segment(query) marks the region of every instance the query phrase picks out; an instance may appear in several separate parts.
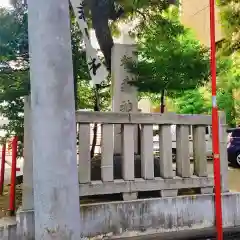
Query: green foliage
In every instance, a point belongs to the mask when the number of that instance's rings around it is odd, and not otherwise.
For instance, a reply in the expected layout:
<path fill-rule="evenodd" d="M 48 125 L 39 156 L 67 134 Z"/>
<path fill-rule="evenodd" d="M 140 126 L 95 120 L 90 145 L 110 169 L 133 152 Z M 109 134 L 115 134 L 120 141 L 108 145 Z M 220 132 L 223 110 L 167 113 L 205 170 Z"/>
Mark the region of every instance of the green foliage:
<path fill-rule="evenodd" d="M 193 90 L 185 91 L 184 95 L 175 100 L 175 102 L 177 109 L 177 113 L 184 114 L 199 114 L 208 113 L 210 109 L 210 106 L 207 105 L 205 100 L 199 89 L 195 89 Z"/>
<path fill-rule="evenodd" d="M 240 89 L 240 81 L 239 62 L 239 58 L 234 59 L 234 55 L 230 56 L 232 57 L 226 56 L 221 56 L 222 60 L 223 61 L 225 65 L 218 77 L 218 95 L 217 97 L 219 109 L 224 110 L 226 114 L 227 120 L 228 125 L 235 128 L 237 119 L 240 118 L 240 115 L 236 110 L 239 104 L 237 100 L 235 98 L 235 91 Z"/>
<path fill-rule="evenodd" d="M 23 96 L 29 94 L 28 57 L 28 44 L 26 8 L 19 8 L 15 10 L 7 10 L 3 8 L 0 8 L 0 37 L 1 35 L 0 46 L 1 51 L 0 56 L 0 111 L 3 116 L 8 118 L 9 124 L 3 127 L 7 132 L 7 137 L 14 135 L 18 135 L 19 141 L 22 142 L 23 140 Z"/>
<path fill-rule="evenodd" d="M 228 126 L 233 127 L 237 126 L 236 125 L 236 113 L 234 109 L 234 106 L 233 93 L 231 90 L 227 89 L 221 89 L 221 87 L 218 91 L 217 96 L 218 106 L 220 110 L 224 110 L 225 114 L 226 114 L 226 118 L 228 125 Z"/>
<path fill-rule="evenodd" d="M 183 26 L 179 21 L 175 9 L 173 8 L 163 13 L 159 11 L 149 11 L 148 13 L 136 28 L 135 33 L 137 36 L 137 46 L 138 62 L 134 62 L 130 65 L 131 71 L 135 74 L 136 78 L 132 83 L 138 87 L 140 91 L 147 92 L 158 93 L 162 90 L 175 91 L 197 88 L 195 87 L 204 83 L 204 81 L 208 79 L 209 73 L 209 57 L 208 50 L 201 46 L 201 45 L 193 36 L 190 31 Z"/>
<path fill-rule="evenodd" d="M 162 11 L 166 10 L 169 6 L 169 2 L 171 4 L 178 4 L 178 1 L 172 0 L 168 1 L 164 0 L 119 0 L 116 2 L 119 2 L 124 8 L 125 13 L 125 17 L 128 16 L 137 16 L 142 15 L 146 14 L 144 13 L 150 9 L 151 9 L 155 11 Z"/>
<path fill-rule="evenodd" d="M 219 48 L 218 51 L 221 56 L 228 58 L 229 66 L 227 72 L 220 77 L 218 82 L 219 88 L 219 105 L 226 111 L 228 123 L 230 126 L 234 126 L 240 122 L 240 115 L 239 111 L 240 105 L 240 68 L 239 70 L 240 62 L 240 4 L 239 0 L 217 0 L 220 8 L 222 26 L 225 36 L 225 38 Z"/>
<path fill-rule="evenodd" d="M 218 0 L 218 3 L 220 7 L 221 20 L 223 29 L 225 34 L 225 39 L 224 50 L 225 52 L 229 52 L 240 51 L 240 4 L 239 0 Z"/>
<path fill-rule="evenodd" d="M 121 18 L 116 21 L 114 21 L 110 22 L 110 26 L 112 33 L 115 37 L 119 36 L 119 28 L 118 24 L 121 22 L 131 22 L 134 20 L 141 18 L 146 18 L 144 17 L 148 15 L 149 10 L 154 11 L 162 12 L 168 8 L 170 4 L 174 4 L 178 5 L 179 0 L 168 0 L 170 1 L 162 0 L 116 0 L 116 2 L 123 6 L 124 10 L 124 14 Z M 88 25 L 91 26 L 91 23 Z"/>
<path fill-rule="evenodd" d="M 1 48 L 0 57 L 0 111 L 2 116 L 8 118 L 9 124 L 3 127 L 7 132 L 7 137 L 13 135 L 17 135 L 21 144 L 23 141 L 23 133 L 24 107 L 23 96 L 30 94 L 29 63 L 28 44 L 27 11 L 22 5 L 11 10 L 0 8 L 0 50 Z M 71 11 L 71 33 L 73 58 L 74 80 L 75 89 L 76 109 L 83 108 L 93 109 L 96 99 L 91 85 L 90 84 L 90 78 L 86 62 L 85 50 L 82 40 L 81 34 L 75 20 L 75 19 Z M 107 108 L 110 98 L 108 88 L 105 88 L 99 92 L 101 98 L 100 105 L 103 109 Z"/>

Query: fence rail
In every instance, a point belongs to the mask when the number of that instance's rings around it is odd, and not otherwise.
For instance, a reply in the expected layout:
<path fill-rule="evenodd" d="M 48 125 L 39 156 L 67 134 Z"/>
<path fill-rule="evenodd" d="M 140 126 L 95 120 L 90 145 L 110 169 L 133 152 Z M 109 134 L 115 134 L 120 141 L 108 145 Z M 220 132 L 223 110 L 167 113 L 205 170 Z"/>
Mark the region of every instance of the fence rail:
<path fill-rule="evenodd" d="M 188 188 L 200 188 L 203 193 L 209 192 L 213 192 L 213 177 L 208 175 L 207 168 L 206 146 L 205 139 L 205 127 L 211 125 L 211 116 L 205 115 L 178 115 L 173 113 L 161 114 L 124 113 L 81 112 L 76 112 L 76 120 L 78 125 L 79 143 L 79 172 L 80 192 L 81 196 L 105 194 L 122 193 L 125 199 L 131 199 L 136 198 L 138 192 L 145 191 L 160 191 L 162 196 L 176 196 L 179 189 Z M 95 123 L 101 124 L 101 159 L 92 162 L 90 155 L 90 124 Z M 121 164 L 116 164 L 117 158 L 114 154 L 114 129 L 117 125 L 121 125 L 121 157 L 117 157 Z M 153 125 L 159 125 L 159 158 L 154 158 L 153 147 Z M 172 158 L 172 142 L 171 125 L 176 125 L 176 173 L 174 172 Z M 139 125 L 140 131 L 141 146 L 140 159 L 137 160 L 134 141 L 135 141 L 136 125 Z M 189 150 L 189 126 L 193 126 L 193 171 L 191 171 L 190 155 Z M 99 166 L 100 178 L 96 179 L 93 175 L 96 174 L 94 163 Z M 117 171 L 121 171 L 121 178 L 115 176 Z M 140 176 L 136 172 L 140 170 Z"/>

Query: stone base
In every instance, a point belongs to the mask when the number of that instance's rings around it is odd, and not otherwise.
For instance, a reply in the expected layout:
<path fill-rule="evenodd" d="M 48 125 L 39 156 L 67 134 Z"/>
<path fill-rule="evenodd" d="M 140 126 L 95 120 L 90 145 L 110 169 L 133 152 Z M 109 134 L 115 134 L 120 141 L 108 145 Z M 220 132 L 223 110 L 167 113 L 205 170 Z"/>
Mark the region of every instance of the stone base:
<path fill-rule="evenodd" d="M 214 187 L 208 187 L 206 188 L 201 188 L 200 190 L 202 195 L 203 194 L 212 194 L 214 189 L 212 188 Z"/>
<path fill-rule="evenodd" d="M 81 206 L 81 221 L 82 235 L 88 237 L 92 237 L 98 235 L 120 237 L 138 236 L 155 234 L 159 236 L 168 232 L 176 232 L 188 230 L 198 230 L 212 228 L 215 226 L 214 194 L 195 195 L 172 197 L 152 199 L 137 200 L 125 202 L 120 202 L 104 203 L 84 205 Z M 240 193 L 227 193 L 222 195 L 223 201 L 223 228 L 240 226 Z"/>
<path fill-rule="evenodd" d="M 138 197 L 138 193 L 134 193 L 136 192 L 132 193 L 123 193 L 122 196 L 124 201 L 129 201 L 136 200 Z"/>
<path fill-rule="evenodd" d="M 154 234 L 157 240 L 163 234 L 177 233 L 176 240 L 182 231 L 190 231 L 195 230 L 199 231 L 215 227 L 214 195 L 205 195 L 185 196 L 169 198 L 148 199 L 123 202 L 113 202 L 81 205 L 81 235 L 85 237 L 98 237 L 98 239 L 125 237 L 145 236 Z M 34 211 L 18 212 L 17 222 L 9 218 L 0 220 L 0 240 L 32 240 L 33 233 Z M 223 228 L 240 227 L 240 193 L 228 193 L 223 195 Z"/>
<path fill-rule="evenodd" d="M 17 213 L 16 217 L 18 228 L 18 235 L 21 237 L 18 239 L 25 240 L 34 240 L 35 238 L 34 234 L 35 234 L 34 228 L 35 230 L 34 219 L 34 211 L 32 210 L 26 210 L 24 211 L 20 209 Z"/>
<path fill-rule="evenodd" d="M 15 218 L 11 217 L 8 217 L 0 219 L 0 239 L 3 240 L 16 240 L 20 238 L 17 238 L 17 224 L 15 220 Z"/>
<path fill-rule="evenodd" d="M 167 190 L 161 190 L 160 193 L 161 197 L 177 197 L 178 193 L 178 190 L 176 189 L 171 189 Z"/>

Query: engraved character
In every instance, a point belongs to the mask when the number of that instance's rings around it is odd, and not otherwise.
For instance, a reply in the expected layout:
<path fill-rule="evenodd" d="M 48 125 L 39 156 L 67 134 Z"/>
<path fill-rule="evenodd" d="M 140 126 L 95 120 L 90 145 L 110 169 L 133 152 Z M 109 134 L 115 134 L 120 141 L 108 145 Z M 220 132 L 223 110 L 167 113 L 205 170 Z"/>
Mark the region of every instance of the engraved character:
<path fill-rule="evenodd" d="M 86 23 L 86 18 L 85 17 L 83 3 L 82 4 L 81 2 L 79 7 L 77 7 L 79 16 L 79 19 L 84 20 Z"/>
<path fill-rule="evenodd" d="M 96 58 L 95 58 L 91 59 L 91 61 L 87 64 L 90 66 L 90 70 L 89 68 L 90 72 L 92 70 L 94 77 L 96 75 L 98 68 L 102 67 L 101 66 L 101 63 L 96 64 Z"/>

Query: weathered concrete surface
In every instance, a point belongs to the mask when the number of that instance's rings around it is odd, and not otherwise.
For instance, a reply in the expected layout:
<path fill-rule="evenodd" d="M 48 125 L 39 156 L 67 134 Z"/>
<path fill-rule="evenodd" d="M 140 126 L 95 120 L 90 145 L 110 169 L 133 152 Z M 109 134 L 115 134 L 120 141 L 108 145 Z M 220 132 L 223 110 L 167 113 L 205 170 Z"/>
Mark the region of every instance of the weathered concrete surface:
<path fill-rule="evenodd" d="M 115 44 L 112 49 L 112 84 L 112 112 L 133 112 L 138 113 L 138 107 L 137 88 L 127 83 L 132 80 L 133 76 L 129 71 L 127 71 L 126 67 L 123 63 L 125 57 L 130 58 L 136 61 L 136 56 L 134 53 L 136 50 L 136 45 L 132 44 Z M 121 129 L 120 125 L 114 125 L 114 153 L 122 153 L 122 148 Z M 138 153 L 137 138 L 137 128 L 135 128 L 134 140 L 134 151 Z"/>
<path fill-rule="evenodd" d="M 23 240 L 31 240 L 35 239 L 35 228 L 34 230 L 35 225 L 35 221 L 33 211 L 23 210 L 20 209 L 17 214 L 16 218 L 17 224 L 17 233 L 20 239 Z"/>
<path fill-rule="evenodd" d="M 25 210 L 33 209 L 34 207 L 34 201 L 33 180 L 33 154 L 32 139 L 31 118 L 31 97 L 29 96 L 25 96 L 24 99 L 24 147 L 23 151 L 24 157 L 23 172 L 24 180 L 23 178 L 22 193 L 22 208 Z"/>
<path fill-rule="evenodd" d="M 173 198 L 168 198 L 144 200 L 139 200 L 135 201 L 101 204 L 81 205 L 82 233 L 85 236 L 94 236 L 104 234 L 110 234 L 120 236 L 133 236 L 158 233 L 173 232 L 183 230 L 200 229 L 212 227 L 214 226 L 214 200 L 213 195 L 200 195 L 196 196 L 188 196 Z M 240 226 L 240 194 L 236 193 L 223 194 L 223 223 L 224 227 Z"/>
<path fill-rule="evenodd" d="M 214 227 L 214 199 L 213 195 L 199 195 L 197 196 L 186 196 L 174 198 L 167 198 L 140 200 L 124 202 L 103 203 L 84 205 L 81 206 L 81 235 L 87 238 L 94 237 L 98 237 L 98 239 L 130 237 L 140 237 L 143 239 L 149 239 L 145 236 L 151 237 L 162 236 L 163 233 L 173 233 L 180 232 L 194 230 L 200 231 Z M 223 224 L 225 228 L 238 227 L 240 226 L 240 193 L 227 193 L 223 195 Z M 9 228 L 0 228 L 0 237 L 3 232 L 9 232 Z M 6 240 L 4 239 L 14 240 L 19 239 L 23 240 L 25 238 L 0 238 Z M 11 230 L 16 228 L 14 223 L 9 223 Z M 17 234 L 21 234 L 19 230 Z"/>
<path fill-rule="evenodd" d="M 217 240 L 216 237 L 216 228 L 214 227 L 215 228 L 210 228 L 199 230 L 189 230 L 172 233 L 172 232 L 160 234 L 155 234 L 143 236 L 134 237 L 126 238 L 118 238 L 118 240 L 146 240 Z M 224 233 L 224 240 L 239 240 L 240 238 L 240 228 L 238 227 L 233 227 L 231 228 L 225 228 L 223 229 Z"/>
<path fill-rule="evenodd" d="M 68 239 L 75 240 L 79 240 L 80 236 L 80 217 L 78 179 L 76 156 L 76 130 L 72 58 L 69 16 L 69 0 L 42 0 L 40 1 L 28 1 L 28 26 L 30 65 L 31 95 L 31 119 L 33 155 L 33 178 L 34 194 L 35 228 L 35 238 L 38 240 Z"/>
<path fill-rule="evenodd" d="M 0 219 L 0 239 L 3 240 L 17 240 L 17 226 L 16 221 L 12 218 L 6 218 L 8 217 Z"/>

